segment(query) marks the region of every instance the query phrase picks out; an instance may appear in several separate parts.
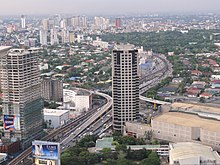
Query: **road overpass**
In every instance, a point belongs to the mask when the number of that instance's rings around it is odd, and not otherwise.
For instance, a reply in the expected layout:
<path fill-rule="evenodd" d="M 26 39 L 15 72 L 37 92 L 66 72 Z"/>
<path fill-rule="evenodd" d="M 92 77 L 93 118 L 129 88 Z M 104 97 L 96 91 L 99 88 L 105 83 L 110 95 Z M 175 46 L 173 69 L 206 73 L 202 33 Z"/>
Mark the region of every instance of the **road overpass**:
<path fill-rule="evenodd" d="M 82 119 L 87 119 L 86 122 L 81 125 L 81 129 L 76 130 L 68 137 L 61 141 L 61 144 L 66 143 L 71 141 L 73 137 L 75 137 L 81 133 L 84 130 L 91 124 L 110 109 L 112 105 L 112 99 L 109 95 L 102 93 L 98 92 L 94 92 L 94 94 L 99 95 L 103 97 L 107 100 L 107 103 L 103 106 L 101 107 L 99 111 L 95 112 L 96 111 L 88 111 L 86 115 L 82 116 L 79 117 L 63 127 L 58 129 L 41 139 L 41 140 L 46 141 L 50 141 L 54 139 L 56 137 L 65 133 L 63 132 L 68 132 L 73 129 L 76 125 L 82 121 Z M 27 163 L 27 159 L 32 153 L 32 148 L 30 147 L 24 151 L 17 157 L 8 163 L 8 165 L 28 165 L 32 163 L 28 162 Z M 90 114 L 93 113 L 92 115 Z M 75 136 L 70 136 L 73 135 Z"/>
<path fill-rule="evenodd" d="M 172 103 L 168 102 L 167 102 L 154 99 L 150 98 L 147 98 L 141 95 L 140 94 L 140 99 L 147 102 L 151 103 L 155 104 L 154 103 L 158 105 L 168 105 Z"/>

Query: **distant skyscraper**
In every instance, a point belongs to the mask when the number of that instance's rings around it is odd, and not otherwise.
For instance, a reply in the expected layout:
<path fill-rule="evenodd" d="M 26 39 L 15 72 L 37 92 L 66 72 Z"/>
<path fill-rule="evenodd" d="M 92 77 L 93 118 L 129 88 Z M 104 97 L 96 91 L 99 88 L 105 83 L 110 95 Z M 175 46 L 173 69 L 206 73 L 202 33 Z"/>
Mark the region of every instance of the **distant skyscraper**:
<path fill-rule="evenodd" d="M 62 43 L 69 43 L 70 41 L 70 35 L 68 30 L 62 29 L 61 34 Z"/>
<path fill-rule="evenodd" d="M 60 28 L 62 29 L 66 29 L 67 27 L 67 20 L 66 19 L 62 19 L 60 22 Z"/>
<path fill-rule="evenodd" d="M 113 128 L 114 130 L 123 132 L 123 127 L 126 121 L 133 121 L 137 119 L 138 118 L 139 108 L 139 87 L 138 64 L 138 50 L 132 45 L 117 45 L 113 51 L 112 58 L 112 65 L 113 63 L 112 72 L 112 85 L 113 107 Z"/>
<path fill-rule="evenodd" d="M 98 30 L 99 29 L 103 30 L 108 28 L 109 26 L 109 19 L 102 17 L 97 17 L 93 18 L 95 19 L 95 26 Z"/>
<path fill-rule="evenodd" d="M 24 15 L 22 15 L 21 18 L 21 27 L 24 29 L 26 26 L 26 19 Z"/>
<path fill-rule="evenodd" d="M 12 49 L 7 52 L 2 53 L 0 57 L 1 64 L 0 67 L 1 84 L 3 95 L 3 102 L 4 128 L 5 137 L 9 139 L 13 140 L 19 139 L 22 143 L 22 149 L 30 146 L 32 141 L 41 137 L 43 132 L 43 103 L 41 97 L 41 92 L 40 73 L 38 68 L 36 51 L 35 53 L 34 50 Z M 0 49 L 1 52 L 1 46 Z"/>
<path fill-rule="evenodd" d="M 75 37 L 75 33 L 72 31 L 70 31 L 69 34 L 69 42 L 71 43 L 75 43 L 76 38 Z"/>
<path fill-rule="evenodd" d="M 121 18 L 116 18 L 115 23 L 115 27 L 118 28 L 122 27 L 122 25 Z"/>
<path fill-rule="evenodd" d="M 57 32 L 56 28 L 52 28 L 54 29 L 51 29 L 51 37 L 50 41 L 51 45 L 55 45 L 59 43 L 58 36 L 57 37 Z"/>
<path fill-rule="evenodd" d="M 49 19 L 43 19 L 42 22 L 42 26 L 44 30 L 49 30 Z"/>
<path fill-rule="evenodd" d="M 80 26 L 80 17 L 78 16 L 76 16 L 72 18 L 72 24 L 74 28 L 76 28 Z"/>
<path fill-rule="evenodd" d="M 54 20 L 55 26 L 60 26 L 61 17 L 60 14 L 57 14 L 54 16 Z"/>
<path fill-rule="evenodd" d="M 40 44 L 44 46 L 48 45 L 47 44 L 47 30 L 41 29 L 40 32 Z"/>
<path fill-rule="evenodd" d="M 81 26 L 83 27 L 87 27 L 87 18 L 84 16 L 82 16 L 81 19 Z"/>
<path fill-rule="evenodd" d="M 45 78 L 42 80 L 41 89 L 41 94 L 44 99 L 48 101 L 52 101 L 61 102 L 63 101 L 63 82 L 61 80 L 50 78 Z"/>

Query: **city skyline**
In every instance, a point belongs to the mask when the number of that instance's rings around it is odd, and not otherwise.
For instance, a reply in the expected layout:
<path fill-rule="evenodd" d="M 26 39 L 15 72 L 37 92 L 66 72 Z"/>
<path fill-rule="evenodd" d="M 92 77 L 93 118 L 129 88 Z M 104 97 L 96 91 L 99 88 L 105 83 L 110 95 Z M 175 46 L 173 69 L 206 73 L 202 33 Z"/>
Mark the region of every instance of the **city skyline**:
<path fill-rule="evenodd" d="M 212 1 L 205 0 L 201 1 L 197 0 L 192 1 L 188 0 L 183 1 L 169 0 L 157 0 L 153 1 L 153 2 L 149 0 L 145 1 L 144 0 L 130 1 L 128 2 L 124 0 L 119 1 L 113 0 L 109 3 L 99 0 L 87 1 L 83 0 L 79 2 L 75 0 L 70 1 L 70 0 L 57 1 L 47 0 L 48 1 L 39 0 L 34 2 L 29 0 L 19 0 L 13 1 L 13 6 L 11 1 L 7 1 L 0 0 L 1 5 L 0 8 L 0 15 L 5 15 L 38 14 L 53 14 L 57 13 L 64 14 L 127 14 L 136 13 L 163 12 L 171 13 L 180 12 L 218 12 L 220 11 L 218 7 L 220 5 L 220 1 L 216 0 L 210 0 Z"/>

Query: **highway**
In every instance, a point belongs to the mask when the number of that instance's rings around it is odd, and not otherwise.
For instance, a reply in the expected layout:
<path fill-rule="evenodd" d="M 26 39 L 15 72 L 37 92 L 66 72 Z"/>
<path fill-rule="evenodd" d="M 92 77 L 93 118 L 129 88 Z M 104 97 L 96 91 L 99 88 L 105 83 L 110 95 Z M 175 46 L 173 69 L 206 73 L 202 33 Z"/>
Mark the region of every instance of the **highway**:
<path fill-rule="evenodd" d="M 145 98 L 147 97 L 141 95 L 151 88 L 155 86 L 161 82 L 161 80 L 165 79 L 167 77 L 172 77 L 172 71 L 173 73 L 172 65 L 166 58 L 163 54 L 153 54 L 154 58 L 159 58 L 162 63 L 161 63 L 159 67 L 155 68 L 157 69 L 155 70 L 149 74 L 146 75 L 140 79 L 140 83 L 139 88 L 140 98 L 141 100 L 153 103 L 162 104 L 171 104 L 168 102 L 166 102 L 149 98 Z"/>
<path fill-rule="evenodd" d="M 68 147 L 70 142 L 74 139 L 81 133 L 90 126 L 105 113 L 111 108 L 112 104 L 112 102 L 113 102 L 111 97 L 110 96 L 99 92 L 95 92 L 95 94 L 97 94 L 106 98 L 107 99 L 107 103 L 102 107 L 92 116 L 84 123 L 70 134 L 70 135 L 65 138 L 60 142 L 63 148 L 64 147 Z"/>
<path fill-rule="evenodd" d="M 99 95 L 103 97 L 107 100 L 107 103 L 98 110 L 93 110 L 87 111 L 87 113 L 78 117 L 74 120 L 72 121 L 68 124 L 54 131 L 43 138 L 40 140 L 45 141 L 52 141 L 59 136 L 58 139 L 61 138 L 62 138 L 63 135 L 72 130 L 74 130 L 76 131 L 75 132 L 74 138 L 75 137 L 88 127 L 88 126 L 96 120 L 110 109 L 112 105 L 112 99 L 109 95 L 102 93 L 98 92 L 94 92 L 94 94 Z M 31 164 L 27 162 L 27 158 L 32 154 L 32 150 L 30 146 L 29 148 L 24 151 L 17 157 L 8 163 L 8 165 L 28 165 Z M 68 136 L 70 137 L 64 138 L 61 142 L 61 144 L 69 142 L 72 140 L 72 136 Z M 75 130 L 76 129 L 74 128 L 79 125 L 82 124 L 80 129 Z M 86 122 L 82 122 L 85 121 L 86 119 Z"/>

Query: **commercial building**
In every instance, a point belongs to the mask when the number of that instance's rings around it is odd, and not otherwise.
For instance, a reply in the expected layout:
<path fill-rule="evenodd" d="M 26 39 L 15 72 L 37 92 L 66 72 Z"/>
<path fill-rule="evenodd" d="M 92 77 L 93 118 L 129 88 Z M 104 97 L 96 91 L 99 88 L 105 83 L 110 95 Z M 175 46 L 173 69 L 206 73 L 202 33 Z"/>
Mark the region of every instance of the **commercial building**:
<path fill-rule="evenodd" d="M 169 112 L 161 115 L 152 119 L 151 124 L 153 133 L 153 137 L 157 139 L 165 140 L 173 142 L 198 142 L 202 144 L 211 146 L 215 149 L 220 150 L 220 122 L 217 120 L 202 118 L 196 115 L 174 112 Z"/>
<path fill-rule="evenodd" d="M 62 110 L 50 109 L 46 109 L 45 107 L 44 112 L 44 120 L 46 124 L 47 122 L 47 127 L 54 128 L 56 128 L 60 127 L 65 124 L 69 121 L 69 110 Z"/>
<path fill-rule="evenodd" d="M 144 124 L 136 122 L 125 122 L 124 133 L 125 135 L 132 136 L 137 138 L 141 138 L 146 137 L 148 133 L 151 133 L 152 129 L 150 125 L 148 124 Z"/>
<path fill-rule="evenodd" d="M 63 101 L 63 82 L 61 80 L 53 78 L 47 77 L 45 79 L 44 77 L 41 83 L 41 95 L 46 101 L 50 101 L 61 102 Z"/>
<path fill-rule="evenodd" d="M 86 111 L 91 107 L 92 103 L 92 93 L 89 92 L 89 91 L 78 89 L 64 89 L 63 92 L 63 97 L 64 97 L 63 101 L 66 106 L 66 108 L 64 105 L 64 109 L 70 109 L 67 107 L 75 107 L 75 110 L 80 111 Z"/>
<path fill-rule="evenodd" d="M 40 75 L 38 67 L 37 60 L 36 49 L 31 49 L 27 50 L 21 49 L 10 49 L 10 47 L 0 47 L 0 59 L 1 63 L 0 68 L 0 74 L 3 97 L 2 96 L 3 101 L 4 129 L 4 133 L 5 137 L 12 140 L 17 139 L 21 140 L 23 149 L 31 145 L 32 140 L 36 139 L 41 137 L 43 130 L 43 103 L 41 98 L 40 85 Z"/>
<path fill-rule="evenodd" d="M 162 110 L 164 113 L 151 119 L 151 127 L 145 124 L 134 122 L 126 122 L 124 132 L 124 134 L 140 138 L 147 138 L 149 135 L 153 138 L 174 142 L 195 142 L 210 146 L 219 151 L 220 151 L 220 129 L 219 131 L 220 123 L 220 108 L 205 105 L 189 103 L 180 103 L 176 102 L 169 105 L 163 105 Z"/>
<path fill-rule="evenodd" d="M 138 50 L 132 45 L 117 45 L 113 51 L 112 58 L 112 65 L 113 63 L 112 72 L 112 85 L 113 107 L 113 129 L 119 131 L 123 133 L 124 125 L 126 121 L 133 121 L 137 119 L 138 118 L 139 108 L 139 87 L 138 64 Z"/>
<path fill-rule="evenodd" d="M 187 142 L 183 142 L 179 143 L 170 143 L 169 148 L 170 148 L 169 155 L 169 159 L 170 165 L 208 165 L 216 165 L 220 164 L 220 158 L 219 154 L 210 147 L 202 145 L 197 143 Z"/>
<path fill-rule="evenodd" d="M 191 103 L 180 103 L 176 102 L 171 104 L 169 111 L 174 112 L 180 112 L 192 114 L 198 115 L 198 116 L 206 118 L 220 120 L 220 108 L 218 107 L 209 106 L 196 103 L 197 104 Z"/>

